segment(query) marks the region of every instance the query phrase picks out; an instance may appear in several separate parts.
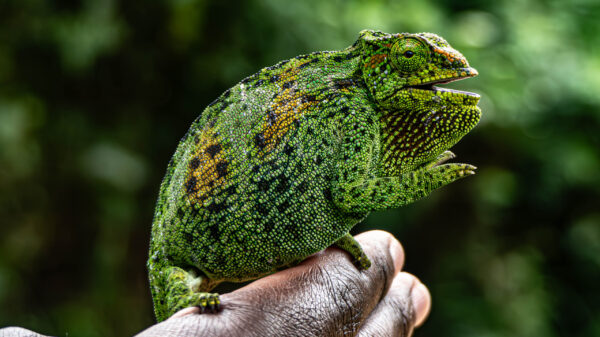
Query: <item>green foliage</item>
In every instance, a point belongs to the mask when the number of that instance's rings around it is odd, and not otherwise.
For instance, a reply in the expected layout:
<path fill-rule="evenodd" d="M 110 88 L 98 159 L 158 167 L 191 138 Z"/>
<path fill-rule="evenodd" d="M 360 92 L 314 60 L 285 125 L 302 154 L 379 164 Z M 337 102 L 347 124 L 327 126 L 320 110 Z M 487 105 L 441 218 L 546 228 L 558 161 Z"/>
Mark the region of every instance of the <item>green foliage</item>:
<path fill-rule="evenodd" d="M 145 265 L 153 207 L 163 173 L 177 143 L 199 112 L 222 92 L 246 76 L 277 61 L 316 50 L 341 49 L 354 42 L 360 30 L 368 28 L 392 32 L 430 31 L 446 38 L 481 73 L 478 77 L 446 86 L 480 93 L 483 116 L 479 126 L 452 149 L 462 162 L 474 163 L 480 168 L 476 176 L 440 190 L 426 200 L 398 210 L 373 214 L 356 231 L 382 227 L 398 236 L 407 250 L 407 270 L 419 276 L 431 289 L 434 301 L 432 315 L 416 336 L 596 336 L 600 334 L 600 150 L 600 9 L 595 1 L 403 1 L 291 1 L 265 0 L 239 1 L 73 1 L 6 0 L 0 6 L 0 326 L 19 325 L 47 334 L 88 336 L 131 335 L 153 322 Z"/>

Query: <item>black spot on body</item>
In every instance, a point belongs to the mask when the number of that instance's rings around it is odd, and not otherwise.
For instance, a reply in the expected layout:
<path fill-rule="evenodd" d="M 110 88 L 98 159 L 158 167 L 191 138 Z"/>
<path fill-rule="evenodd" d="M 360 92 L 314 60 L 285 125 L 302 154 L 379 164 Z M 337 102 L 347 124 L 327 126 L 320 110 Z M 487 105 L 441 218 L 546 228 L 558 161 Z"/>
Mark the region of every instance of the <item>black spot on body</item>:
<path fill-rule="evenodd" d="M 237 193 L 237 188 L 235 184 L 232 184 L 225 189 L 223 193 L 225 193 L 227 195 L 234 195 L 232 194 Z"/>
<path fill-rule="evenodd" d="M 255 145 L 260 148 L 264 148 L 266 144 L 265 141 L 265 139 L 263 133 L 259 133 L 254 136 Z"/>
<path fill-rule="evenodd" d="M 206 148 L 206 152 L 212 157 L 210 158 L 214 158 L 216 154 L 218 154 L 222 149 L 221 145 L 219 144 L 213 144 L 215 145 L 210 145 L 210 146 Z"/>
<path fill-rule="evenodd" d="M 277 114 L 272 110 L 268 110 L 267 113 L 267 119 L 268 123 L 272 125 L 273 124 L 276 122 L 277 118 Z"/>
<path fill-rule="evenodd" d="M 269 213 L 269 209 L 266 205 L 262 203 L 258 203 L 256 206 L 256 208 L 259 214 L 260 214 L 263 216 L 267 216 Z"/>
<path fill-rule="evenodd" d="M 191 169 L 195 169 L 199 167 L 200 163 L 200 161 L 198 157 L 195 157 L 190 161 L 189 166 Z"/>
<path fill-rule="evenodd" d="M 226 161 L 221 161 L 220 163 L 219 161 L 216 165 L 217 174 L 219 178 L 224 177 L 227 175 L 228 164 L 230 164 Z"/>
<path fill-rule="evenodd" d="M 185 242 L 190 245 L 193 244 L 194 240 L 194 236 L 191 233 L 185 232 L 183 234 Z"/>
<path fill-rule="evenodd" d="M 281 203 L 281 204 L 277 206 L 278 211 L 281 213 L 283 213 L 289 208 L 290 204 L 288 200 L 286 200 Z"/>
<path fill-rule="evenodd" d="M 193 176 L 185 183 L 186 191 L 188 194 L 193 193 L 196 189 L 197 180 L 196 177 Z"/>
<path fill-rule="evenodd" d="M 263 223 L 263 227 L 265 231 L 266 232 L 270 232 L 274 229 L 275 225 L 275 223 L 271 220 L 270 219 L 264 222 Z"/>
<path fill-rule="evenodd" d="M 326 189 L 323 191 L 323 195 L 326 200 L 331 201 L 333 200 L 331 191 L 329 190 L 331 189 Z"/>
<path fill-rule="evenodd" d="M 206 208 L 209 212 L 214 213 L 218 213 L 224 210 L 228 207 L 226 203 L 224 202 L 219 203 L 217 202 L 213 202 L 206 207 Z"/>
<path fill-rule="evenodd" d="M 264 180 L 260 180 L 257 185 L 259 189 L 259 190 L 264 192 L 268 191 L 270 185 L 268 181 Z"/>
<path fill-rule="evenodd" d="M 339 56 L 336 56 L 332 59 L 336 62 L 342 62 L 343 60 L 343 58 L 342 57 L 338 55 Z"/>
<path fill-rule="evenodd" d="M 289 186 L 289 182 L 287 177 L 283 174 L 281 174 L 277 176 L 278 185 L 277 188 L 277 192 L 282 193 L 283 193 L 287 190 Z"/>
<path fill-rule="evenodd" d="M 228 98 L 229 97 L 231 93 L 231 89 L 226 90 L 223 94 L 223 97 L 226 98 Z"/>
<path fill-rule="evenodd" d="M 211 224 L 207 226 L 207 228 L 212 239 L 216 241 L 220 241 L 221 235 L 220 228 L 219 230 L 218 224 L 214 223 L 216 224 Z"/>
<path fill-rule="evenodd" d="M 278 81 L 279 80 L 279 76 L 278 75 L 274 75 L 269 79 L 271 83 L 274 83 Z"/>
<path fill-rule="evenodd" d="M 315 162 L 317 165 L 321 165 L 323 161 L 323 159 L 321 155 L 317 155 L 316 160 L 315 158 Z"/>
<path fill-rule="evenodd" d="M 264 80 L 262 79 L 260 79 L 255 82 L 255 86 L 261 86 L 264 82 Z"/>
<path fill-rule="evenodd" d="M 284 83 L 282 86 L 284 89 L 288 89 L 292 87 L 293 86 L 295 81 L 294 80 L 290 80 L 290 81 Z"/>
<path fill-rule="evenodd" d="M 306 181 L 302 181 L 297 187 L 298 193 L 299 191 L 302 195 L 303 194 L 307 191 L 308 187 L 308 185 Z"/>
<path fill-rule="evenodd" d="M 289 156 L 290 155 L 293 153 L 294 149 L 293 147 L 286 143 L 283 150 L 284 153 Z"/>
<path fill-rule="evenodd" d="M 316 96 L 314 95 L 305 95 L 301 97 L 301 102 L 304 103 L 310 103 L 316 101 Z"/>
<path fill-rule="evenodd" d="M 197 144 L 201 141 L 200 140 L 199 136 L 195 136 L 194 141 L 195 144 Z"/>

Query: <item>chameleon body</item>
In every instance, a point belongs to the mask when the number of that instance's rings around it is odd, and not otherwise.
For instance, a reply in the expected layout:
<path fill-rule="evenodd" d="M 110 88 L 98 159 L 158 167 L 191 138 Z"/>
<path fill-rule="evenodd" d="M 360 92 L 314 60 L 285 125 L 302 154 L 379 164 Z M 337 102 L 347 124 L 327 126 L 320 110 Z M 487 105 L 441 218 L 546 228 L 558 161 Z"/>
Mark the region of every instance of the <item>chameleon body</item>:
<path fill-rule="evenodd" d="M 363 30 L 354 45 L 340 51 L 317 52 L 287 60 L 259 71 L 225 92 L 203 111 L 180 142 L 162 183 L 153 222 L 148 268 L 156 315 L 159 321 L 188 306 L 196 306 L 213 311 L 219 307 L 219 295 L 208 292 L 222 281 L 239 282 L 257 278 L 297 263 L 312 254 L 334 244 L 348 251 L 355 259 L 359 268 L 369 268 L 370 262 L 348 231 L 371 211 L 398 207 L 428 195 L 431 191 L 474 172 L 475 167 L 467 164 L 443 163 L 454 156 L 447 150 L 476 125 L 480 117 L 477 94 L 432 86 L 478 75 L 464 57 L 443 39 L 433 34 L 392 34 Z"/>

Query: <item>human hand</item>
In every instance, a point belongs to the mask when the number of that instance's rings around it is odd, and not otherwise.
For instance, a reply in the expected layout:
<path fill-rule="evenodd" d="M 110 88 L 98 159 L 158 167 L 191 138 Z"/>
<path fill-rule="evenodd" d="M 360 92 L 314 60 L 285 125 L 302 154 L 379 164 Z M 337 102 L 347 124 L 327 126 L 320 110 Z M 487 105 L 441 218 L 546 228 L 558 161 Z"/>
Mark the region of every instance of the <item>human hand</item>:
<path fill-rule="evenodd" d="M 404 336 L 409 336 L 414 328 L 423 323 L 430 309 L 430 295 L 426 287 L 412 275 L 400 271 L 404 261 L 404 255 L 401 245 L 391 234 L 381 231 L 371 231 L 355 236 L 372 263 L 368 270 L 360 271 L 352 264 L 350 255 L 337 248 L 331 247 L 308 258 L 299 265 L 260 279 L 233 292 L 221 295 L 221 311 L 217 314 L 200 314 L 197 307 L 184 308 L 167 320 L 151 327 L 140 333 L 138 337 L 167 336 Z"/>

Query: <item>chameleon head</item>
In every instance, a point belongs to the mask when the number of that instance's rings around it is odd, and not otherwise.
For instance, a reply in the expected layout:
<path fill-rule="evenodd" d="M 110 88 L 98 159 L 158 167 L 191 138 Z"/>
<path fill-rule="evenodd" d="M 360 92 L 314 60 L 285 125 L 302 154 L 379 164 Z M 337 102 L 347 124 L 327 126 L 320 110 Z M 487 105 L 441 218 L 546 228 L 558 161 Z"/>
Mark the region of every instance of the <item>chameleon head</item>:
<path fill-rule="evenodd" d="M 359 40 L 362 53 L 362 71 L 364 80 L 381 111 L 382 145 L 384 167 L 391 173 L 404 173 L 432 160 L 455 144 L 477 124 L 482 111 L 477 106 L 480 96 L 474 93 L 442 88 L 437 85 L 476 76 L 478 71 L 470 67 L 465 57 L 459 52 L 453 49 L 443 38 L 431 33 L 408 34 L 389 34 L 372 31 L 362 31 Z"/>

